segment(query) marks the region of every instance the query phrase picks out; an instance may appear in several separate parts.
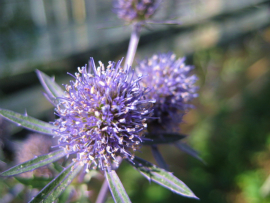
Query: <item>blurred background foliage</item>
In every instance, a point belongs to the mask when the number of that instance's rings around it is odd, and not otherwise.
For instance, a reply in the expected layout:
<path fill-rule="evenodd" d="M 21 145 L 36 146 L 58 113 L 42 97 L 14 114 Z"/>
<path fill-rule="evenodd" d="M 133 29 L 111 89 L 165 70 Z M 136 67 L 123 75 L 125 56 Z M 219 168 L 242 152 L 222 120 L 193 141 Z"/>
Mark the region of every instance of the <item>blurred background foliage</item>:
<path fill-rule="evenodd" d="M 205 164 L 179 151 L 175 146 L 158 146 L 173 173 L 190 187 L 193 192 L 200 198 L 202 203 L 221 203 L 225 202 L 246 203 L 263 203 L 270 202 L 270 126 L 270 71 L 270 0 L 169 0 L 163 1 L 155 16 L 157 20 L 176 19 L 183 23 L 179 26 L 151 25 L 143 31 L 136 57 L 138 61 L 158 52 L 174 51 L 178 57 L 187 56 L 187 63 L 195 65 L 195 71 L 199 78 L 198 84 L 200 88 L 198 99 L 194 103 L 196 108 L 187 113 L 181 126 L 181 133 L 189 135 L 185 142 L 200 152 Z M 51 122 L 54 118 L 52 106 L 42 95 L 42 89 L 35 74 L 35 69 L 39 69 L 50 75 L 56 75 L 56 82 L 63 83 L 71 79 L 65 72 L 75 73 L 77 67 L 85 65 L 91 55 L 97 61 L 118 60 L 126 54 L 131 28 L 118 19 L 112 11 L 112 3 L 105 0 L 2 0 L 0 9 L 0 107 L 23 113 L 26 109 L 30 116 L 36 117 Z M 51 149 L 30 148 L 41 143 L 52 143 L 56 141 L 39 137 L 42 142 L 38 142 L 34 134 L 0 119 L 0 170 L 2 171 L 26 158 L 30 158 Z M 124 186 L 132 201 L 141 203 L 182 202 L 192 203 L 199 201 L 178 196 L 154 183 L 150 183 L 129 165 L 124 162 L 118 172 Z M 17 202 L 26 202 L 56 174 L 62 169 L 59 163 L 21 177 L 0 180 L 0 203 Z M 100 188 L 103 177 L 99 174 L 89 182 L 91 176 L 78 177 L 60 198 L 58 202 L 94 202 Z M 143 147 L 137 155 L 155 163 L 150 149 Z M 114 202 L 110 196 L 106 202 Z M 65 159 L 59 162 L 65 164 Z"/>

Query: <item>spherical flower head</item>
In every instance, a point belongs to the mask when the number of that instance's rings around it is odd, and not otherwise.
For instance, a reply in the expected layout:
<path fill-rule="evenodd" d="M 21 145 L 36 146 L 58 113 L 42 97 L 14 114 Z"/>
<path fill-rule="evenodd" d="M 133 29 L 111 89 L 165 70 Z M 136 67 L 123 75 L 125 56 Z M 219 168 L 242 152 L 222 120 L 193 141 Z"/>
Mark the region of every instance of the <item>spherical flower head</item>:
<path fill-rule="evenodd" d="M 72 161 L 84 163 L 87 169 L 92 168 L 99 168 L 103 170 L 110 170 L 114 161 L 117 165 L 117 157 L 130 159 L 134 158 L 132 152 L 137 150 L 138 146 L 142 141 L 141 136 L 142 132 L 147 125 L 147 120 L 151 115 L 151 107 L 152 101 L 144 99 L 148 89 L 140 87 L 139 83 L 141 77 L 135 78 L 134 72 L 129 69 L 125 70 L 120 67 L 121 61 L 116 64 L 110 62 L 106 69 L 103 64 L 99 62 L 100 66 L 96 68 L 92 57 L 89 63 L 89 70 L 85 67 L 79 68 L 74 77 L 76 81 L 70 81 L 70 85 L 65 85 L 66 93 L 64 97 L 60 98 L 59 104 L 57 105 L 56 112 L 59 117 L 53 124 L 58 127 L 55 132 L 59 137 L 59 146 L 65 149 L 69 153 L 74 153 L 78 156 Z"/>
<path fill-rule="evenodd" d="M 191 73 L 193 67 L 185 65 L 185 58 L 176 59 L 176 56 L 172 53 L 168 53 L 166 54 L 161 54 L 155 55 L 148 59 L 141 61 L 138 66 L 136 70 L 139 73 L 145 75 L 141 81 L 141 84 L 152 88 L 150 92 L 147 96 L 149 98 L 153 98 L 157 101 L 154 105 L 154 117 L 159 117 L 159 123 L 166 125 L 172 124 L 172 121 L 177 122 L 181 121 L 183 115 L 186 110 L 193 107 L 190 102 L 194 98 L 198 96 L 196 92 L 198 88 L 194 85 L 197 80 L 197 77 Z M 173 126 L 166 126 L 171 128 Z"/>
<path fill-rule="evenodd" d="M 149 19 L 154 13 L 156 10 L 158 6 L 159 2 L 158 0 L 116 0 L 115 3 L 115 10 L 119 18 L 123 19 L 128 22 L 141 21 Z"/>

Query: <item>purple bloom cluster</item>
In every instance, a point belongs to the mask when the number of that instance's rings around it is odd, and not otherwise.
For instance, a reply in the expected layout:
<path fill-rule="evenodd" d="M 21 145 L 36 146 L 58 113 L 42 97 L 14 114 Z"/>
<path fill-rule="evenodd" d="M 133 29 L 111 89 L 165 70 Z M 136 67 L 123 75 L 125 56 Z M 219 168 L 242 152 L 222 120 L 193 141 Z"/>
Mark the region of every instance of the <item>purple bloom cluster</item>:
<path fill-rule="evenodd" d="M 180 123 L 184 112 L 193 106 L 189 102 L 194 98 L 198 96 L 196 92 L 198 88 L 194 85 L 197 80 L 196 76 L 191 74 L 193 67 L 184 64 L 185 58 L 176 59 L 176 56 L 172 53 L 168 53 L 164 54 L 155 55 L 148 59 L 140 62 L 136 70 L 140 74 L 145 75 L 141 81 L 141 85 L 153 88 L 147 96 L 148 98 L 152 98 L 156 100 L 154 107 L 154 116 L 159 118 L 159 123 L 165 125 L 169 123 L 168 121 L 174 121 L 173 126 L 176 122 Z"/>
<path fill-rule="evenodd" d="M 111 170 L 113 161 L 117 165 L 117 156 L 123 158 L 132 159 L 133 155 L 131 151 L 136 151 L 138 145 L 142 142 L 141 135 L 146 126 L 147 119 L 151 117 L 151 108 L 154 101 L 145 99 L 147 89 L 140 87 L 139 82 L 143 77 L 135 78 L 134 73 L 129 67 L 126 71 L 120 67 L 121 61 L 116 64 L 110 62 L 106 69 L 100 61 L 99 65 L 96 69 L 93 58 L 91 58 L 89 64 L 88 71 L 86 67 L 78 68 L 78 73 L 74 74 L 75 81 L 70 81 L 70 85 L 65 85 L 66 93 L 64 97 L 60 98 L 56 110 L 56 114 L 60 117 L 53 124 L 58 127 L 55 132 L 59 137 L 59 146 L 65 149 L 67 153 L 74 153 L 78 156 L 72 161 L 80 162 L 86 166 L 86 169 L 93 168 L 99 168 L 103 170 Z"/>
<path fill-rule="evenodd" d="M 119 18 L 124 19 L 124 20 L 129 22 L 146 20 L 152 16 L 156 10 L 158 6 L 158 0 L 116 0 L 115 5 L 115 10 Z"/>

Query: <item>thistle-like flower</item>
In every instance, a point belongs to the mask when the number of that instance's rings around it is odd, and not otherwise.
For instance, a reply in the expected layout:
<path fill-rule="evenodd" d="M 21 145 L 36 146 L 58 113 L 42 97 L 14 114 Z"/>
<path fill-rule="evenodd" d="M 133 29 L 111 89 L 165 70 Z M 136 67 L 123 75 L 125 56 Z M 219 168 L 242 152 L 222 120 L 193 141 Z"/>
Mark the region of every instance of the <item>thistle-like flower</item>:
<path fill-rule="evenodd" d="M 176 59 L 176 56 L 172 53 L 168 53 L 166 54 L 161 54 L 155 55 L 148 59 L 141 61 L 138 66 L 136 70 L 139 74 L 146 75 L 141 81 L 141 85 L 151 87 L 153 88 L 147 96 L 148 98 L 152 98 L 156 100 L 156 102 L 154 105 L 154 116 L 159 118 L 158 122 L 164 127 L 171 130 L 176 124 L 181 122 L 184 112 L 193 106 L 189 102 L 194 98 L 198 96 L 196 92 L 198 88 L 194 85 L 197 80 L 196 76 L 191 74 L 193 67 L 184 64 L 185 58 Z"/>
<path fill-rule="evenodd" d="M 115 10 L 119 18 L 123 19 L 128 22 L 141 21 L 149 19 L 155 12 L 158 6 L 159 2 L 158 0 L 116 0 L 115 5 Z"/>
<path fill-rule="evenodd" d="M 181 195 L 194 198 L 197 198 L 188 187 L 171 173 L 148 162 L 138 157 L 133 157 L 133 152 L 139 148 L 141 141 L 145 144 L 154 144 L 161 141 L 142 137 L 143 130 L 147 127 L 148 119 L 153 119 L 152 115 L 154 99 L 147 95 L 150 91 L 146 88 L 139 87 L 142 76 L 135 77 L 135 72 L 128 68 L 124 69 L 120 67 L 121 60 L 117 64 L 110 62 L 106 68 L 102 63 L 96 68 L 93 60 L 91 57 L 88 70 L 86 66 L 78 69 L 78 73 L 72 76 L 76 79 L 65 86 L 66 93 L 55 83 L 54 79 L 37 70 L 38 77 L 46 91 L 45 95 L 49 101 L 53 103 L 56 107 L 56 113 L 59 118 L 51 124 L 39 120 L 29 116 L 27 114 L 23 115 L 9 110 L 0 109 L 0 116 L 31 130 L 42 133 L 58 137 L 58 146 L 60 149 L 19 164 L 1 173 L 0 177 L 5 177 L 17 175 L 45 166 L 62 158 L 68 155 L 75 155 L 71 164 L 67 161 L 60 173 L 29 202 L 38 202 L 43 201 L 54 202 L 65 189 L 80 172 L 83 167 L 86 171 L 97 168 L 103 170 L 107 183 L 103 185 L 98 197 L 97 201 L 103 201 L 106 195 L 106 190 L 103 188 L 109 187 L 115 201 L 131 202 L 116 172 L 118 160 L 124 159 L 144 175 L 149 180 L 151 180 Z"/>
<path fill-rule="evenodd" d="M 60 117 L 53 124 L 58 128 L 54 131 L 59 137 L 59 147 L 64 148 L 67 153 L 75 153 L 77 157 L 72 161 L 81 163 L 86 166 L 86 170 L 93 168 L 99 168 L 103 170 L 111 170 L 113 161 L 117 164 L 116 156 L 132 160 L 133 156 L 132 151 L 136 151 L 139 145 L 142 141 L 141 134 L 145 127 L 147 126 L 146 121 L 151 115 L 151 105 L 155 100 L 145 99 L 147 88 L 140 88 L 139 82 L 143 77 L 135 78 L 134 73 L 129 67 L 126 71 L 120 67 L 121 61 L 116 64 L 110 62 L 106 69 L 103 64 L 99 62 L 100 66 L 96 68 L 93 59 L 91 58 L 88 71 L 86 67 L 78 68 L 78 73 L 75 73 L 75 81 L 70 81 L 70 85 L 65 85 L 66 91 L 66 95 L 60 98 L 56 110 L 56 114 Z"/>

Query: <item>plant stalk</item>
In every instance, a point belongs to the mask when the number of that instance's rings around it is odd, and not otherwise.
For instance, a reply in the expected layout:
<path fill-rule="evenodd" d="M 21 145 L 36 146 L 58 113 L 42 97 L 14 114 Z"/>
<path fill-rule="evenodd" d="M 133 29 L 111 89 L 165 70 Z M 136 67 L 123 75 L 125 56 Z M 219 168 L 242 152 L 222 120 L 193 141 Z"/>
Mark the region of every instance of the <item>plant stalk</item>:
<path fill-rule="evenodd" d="M 136 53 L 140 37 L 141 24 L 137 23 L 135 23 L 134 25 L 133 23 L 133 28 L 130 39 L 129 44 L 127 55 L 126 54 L 125 67 L 124 65 L 125 71 L 128 67 L 132 66 L 133 61 Z"/>

